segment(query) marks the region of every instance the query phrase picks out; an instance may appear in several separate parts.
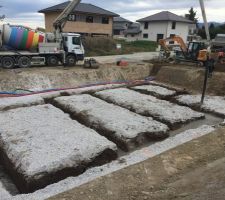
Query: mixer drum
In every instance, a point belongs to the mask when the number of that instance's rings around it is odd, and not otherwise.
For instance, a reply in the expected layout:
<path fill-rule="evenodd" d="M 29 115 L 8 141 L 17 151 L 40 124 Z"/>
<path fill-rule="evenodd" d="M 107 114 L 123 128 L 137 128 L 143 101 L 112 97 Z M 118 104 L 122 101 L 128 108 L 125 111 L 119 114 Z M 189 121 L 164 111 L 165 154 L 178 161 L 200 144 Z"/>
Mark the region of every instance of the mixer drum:
<path fill-rule="evenodd" d="M 29 30 L 23 27 L 18 27 L 14 26 L 4 25 L 3 32 L 3 44 L 12 48 L 19 50 L 27 50 L 36 49 L 38 46 L 38 44 L 43 42 L 44 40 L 44 35 L 40 33 L 34 32 L 36 31 Z"/>

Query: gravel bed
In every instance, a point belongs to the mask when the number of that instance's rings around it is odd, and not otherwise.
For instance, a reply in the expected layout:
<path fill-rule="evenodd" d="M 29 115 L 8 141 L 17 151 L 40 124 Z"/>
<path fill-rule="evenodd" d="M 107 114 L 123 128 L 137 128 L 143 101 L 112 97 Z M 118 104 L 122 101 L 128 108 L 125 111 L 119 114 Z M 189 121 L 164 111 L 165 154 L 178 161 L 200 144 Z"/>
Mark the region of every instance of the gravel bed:
<path fill-rule="evenodd" d="M 177 97 L 176 98 L 176 99 L 179 103 L 184 105 L 198 108 L 206 112 L 210 112 L 218 115 L 222 117 L 225 117 L 225 97 L 223 96 L 206 96 L 203 105 L 200 105 L 201 97 L 201 95 L 181 95 Z"/>
<path fill-rule="evenodd" d="M 123 149 L 127 151 L 145 142 L 147 138 L 152 140 L 156 140 L 164 138 L 168 136 L 168 127 L 161 123 L 156 121 L 149 117 L 144 117 L 128 110 L 115 105 L 111 104 L 87 94 L 82 95 L 78 95 L 67 97 L 60 97 L 55 99 L 56 105 L 73 116 L 89 127 L 93 128 L 105 136 L 119 145 Z"/>
<path fill-rule="evenodd" d="M 126 108 L 140 114 L 147 116 L 151 116 L 160 121 L 166 123 L 173 128 L 179 125 L 198 119 L 205 118 L 204 114 L 195 111 L 187 107 L 177 105 L 164 100 L 160 100 L 152 96 L 143 94 L 124 88 L 117 89 L 107 90 L 95 93 L 95 95 L 105 100 Z"/>
<path fill-rule="evenodd" d="M 69 176 L 75 176 L 84 172 L 87 167 L 102 164 L 111 161 L 117 157 L 117 148 L 115 144 L 109 141 L 104 137 L 100 136 L 97 132 L 88 128 L 73 120 L 66 114 L 59 109 L 47 104 L 25 108 L 20 108 L 2 112 L 0 112 L 0 125 L 1 129 L 0 140 L 0 154 L 1 162 L 8 171 L 18 188 L 22 192 L 31 192 L 50 184 L 58 181 L 64 179 Z"/>
<path fill-rule="evenodd" d="M 41 97 L 36 95 L 32 96 L 34 95 L 31 96 L 17 97 L 4 98 L 0 98 L 0 111 L 12 109 L 22 107 L 27 107 L 35 105 L 39 105 L 44 104 L 44 99 Z"/>
<path fill-rule="evenodd" d="M 139 91 L 143 93 L 152 95 L 158 98 L 165 99 L 169 98 L 176 95 L 178 93 L 174 90 L 171 90 L 160 86 L 152 85 L 141 85 L 143 86 L 138 86 L 131 88 L 137 91 Z"/>
<path fill-rule="evenodd" d="M 112 161 L 111 163 L 102 166 L 89 169 L 84 173 L 77 177 L 70 177 L 55 184 L 50 185 L 43 189 L 37 191 L 31 194 L 23 195 L 19 195 L 13 198 L 13 200 L 43 200 L 55 195 L 75 188 L 94 180 L 99 177 L 106 175 L 127 167 L 144 161 L 148 159 L 161 154 L 162 153 L 172 149 L 178 146 L 186 143 L 190 141 L 201 137 L 210 133 L 216 129 L 210 126 L 201 126 L 196 129 L 191 129 L 183 132 L 173 137 L 171 137 L 165 140 L 136 151 L 124 156 L 119 160 Z"/>

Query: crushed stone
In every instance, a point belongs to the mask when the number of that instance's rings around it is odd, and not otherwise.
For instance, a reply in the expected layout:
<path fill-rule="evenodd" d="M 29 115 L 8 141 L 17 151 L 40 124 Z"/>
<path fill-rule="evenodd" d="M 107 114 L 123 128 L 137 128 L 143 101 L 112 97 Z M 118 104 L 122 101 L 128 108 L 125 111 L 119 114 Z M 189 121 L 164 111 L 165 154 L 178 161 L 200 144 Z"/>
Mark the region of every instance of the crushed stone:
<path fill-rule="evenodd" d="M 65 111 L 80 119 L 84 124 L 96 130 L 115 142 L 118 142 L 122 148 L 128 150 L 135 147 L 137 144 L 141 144 L 145 141 L 147 137 L 150 137 L 152 140 L 164 138 L 168 136 L 168 127 L 161 123 L 156 121 L 149 117 L 144 117 L 128 110 L 115 105 L 111 104 L 87 94 L 82 95 L 78 95 L 66 97 L 60 97 L 55 99 L 56 104 Z"/>
<path fill-rule="evenodd" d="M 35 105 L 39 105 L 44 104 L 44 99 L 42 97 L 38 96 L 25 96 L 21 97 L 14 97 L 4 98 L 0 98 L 0 111 L 12 109 L 22 107 L 27 107 Z"/>
<path fill-rule="evenodd" d="M 93 168 L 89 169 L 83 174 L 77 177 L 70 177 L 55 184 L 50 185 L 43 189 L 37 191 L 31 194 L 23 195 L 19 195 L 13 198 L 13 200 L 43 200 L 58 194 L 80 186 L 97 178 L 114 172 L 127 167 L 128 166 L 136 164 L 158 155 L 164 152 L 195 139 L 208 134 L 216 130 L 210 126 L 201 126 L 201 127 L 183 132 L 173 137 L 167 139 L 163 141 L 149 146 L 145 148 L 131 153 L 119 159 L 124 161 L 122 162 L 117 160 L 103 166 Z"/>
<path fill-rule="evenodd" d="M 116 89 L 106 90 L 100 92 L 94 93 L 99 97 L 105 100 L 126 108 L 131 110 L 139 114 L 147 116 L 151 116 L 160 121 L 168 124 L 171 126 L 173 126 L 191 121 L 202 118 L 204 118 L 204 114 L 193 110 L 187 107 L 177 105 L 164 100 L 160 100 L 150 95 L 142 94 L 125 88 Z"/>
<path fill-rule="evenodd" d="M 147 94 L 149 94 L 159 98 L 168 98 L 173 96 L 176 95 L 177 92 L 175 90 L 171 90 L 160 86 L 154 85 L 144 85 L 140 86 L 137 86 L 132 88 L 132 89 L 143 92 Z"/>
<path fill-rule="evenodd" d="M 36 183 L 42 187 L 43 187 L 51 183 L 51 176 L 56 176 L 60 181 L 61 177 L 56 174 L 62 170 L 73 169 L 66 176 L 73 175 L 77 169 L 78 174 L 82 173 L 88 165 L 95 161 L 98 156 L 104 156 L 105 151 L 109 151 L 112 158 L 108 157 L 106 161 L 110 160 L 115 158 L 117 149 L 116 145 L 100 135 L 93 130 L 86 127 L 71 118 L 60 110 L 51 105 L 41 105 L 27 108 L 20 108 L 2 112 L 0 112 L 0 128 L 1 132 L 0 137 L 0 147 L 1 153 L 7 156 L 9 160 L 14 166 L 13 171 L 27 184 L 21 185 L 21 182 L 16 183 L 17 187 L 22 191 L 28 192 L 26 191 L 35 190 L 32 185 Z M 46 179 L 44 184 L 42 179 Z M 5 161 L 4 165 L 8 165 Z"/>
<path fill-rule="evenodd" d="M 202 109 L 203 111 L 210 112 L 217 114 L 221 116 L 225 117 L 225 97 L 223 96 L 206 96 L 204 100 L 204 104 L 202 105 L 200 105 L 201 99 L 201 95 L 181 95 L 177 97 L 176 96 L 176 100 L 180 103 L 184 105 L 191 106 L 196 106 Z"/>

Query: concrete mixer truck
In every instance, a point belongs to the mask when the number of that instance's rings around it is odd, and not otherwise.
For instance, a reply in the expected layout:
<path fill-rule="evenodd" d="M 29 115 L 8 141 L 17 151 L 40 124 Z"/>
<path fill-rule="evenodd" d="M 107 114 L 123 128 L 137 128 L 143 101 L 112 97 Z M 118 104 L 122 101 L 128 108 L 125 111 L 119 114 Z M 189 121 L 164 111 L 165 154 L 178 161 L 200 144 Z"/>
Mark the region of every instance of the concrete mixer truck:
<path fill-rule="evenodd" d="M 80 0 L 72 0 L 69 4 L 65 9 L 58 17 L 53 24 L 55 30 L 54 33 L 43 33 L 29 29 L 25 27 L 19 26 L 12 26 L 8 24 L 2 25 L 0 27 L 0 65 L 4 68 L 10 69 L 16 67 L 27 68 L 33 65 L 42 65 L 55 66 L 59 64 L 71 66 L 75 65 L 77 61 L 84 59 L 84 47 L 83 47 L 80 34 L 72 33 L 63 33 L 63 29 L 67 20 L 69 15 L 73 12 L 75 7 L 80 3 Z"/>

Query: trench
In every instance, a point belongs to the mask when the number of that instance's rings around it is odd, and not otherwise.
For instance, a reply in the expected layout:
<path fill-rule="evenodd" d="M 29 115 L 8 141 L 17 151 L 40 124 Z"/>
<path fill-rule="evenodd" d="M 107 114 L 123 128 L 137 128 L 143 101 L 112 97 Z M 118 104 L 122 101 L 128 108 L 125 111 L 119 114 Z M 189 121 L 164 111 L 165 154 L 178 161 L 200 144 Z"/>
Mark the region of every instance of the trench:
<path fill-rule="evenodd" d="M 201 119 L 190 122 L 186 124 L 180 125 L 179 128 L 173 128 L 175 129 L 169 131 L 169 137 L 172 137 L 180 133 L 190 129 L 194 129 L 199 127 L 202 125 L 209 125 L 218 126 L 223 120 L 223 119 L 219 117 L 212 114 L 202 112 L 205 114 L 205 119 Z M 108 139 L 115 143 L 118 147 L 118 156 L 117 161 L 118 159 L 121 163 L 122 162 L 121 157 L 129 154 L 135 151 L 154 144 L 162 140 L 153 140 L 155 141 L 147 140 L 143 141 L 142 144 L 131 150 L 127 152 L 124 148 L 121 148 L 121 143 L 109 137 L 106 138 Z M 17 188 L 16 187 L 12 180 L 7 174 L 2 166 L 0 164 L 0 180 L 3 184 L 7 191 L 13 196 L 15 196 L 21 194 Z M 86 126 L 88 125 L 84 122 L 84 120 L 80 120 L 79 117 L 70 115 L 71 118 L 78 121 L 82 124 Z M 61 109 L 61 108 L 51 101 L 48 100 L 47 103 L 50 103 L 57 107 Z M 90 168 L 95 166 L 93 162 L 93 165 L 89 166 Z M 102 135 L 99 131 L 99 129 L 98 128 L 97 132 Z M 101 163 L 101 158 L 99 158 L 99 162 Z M 68 112 L 64 111 L 64 112 L 68 114 Z"/>
<path fill-rule="evenodd" d="M 182 132 L 187 130 L 196 128 L 202 125 L 209 125 L 218 126 L 224 120 L 220 117 L 216 116 L 212 113 L 201 112 L 205 114 L 205 119 L 201 119 L 190 122 L 189 122 L 178 127 L 176 127 L 169 131 L 170 137 L 174 136 Z M 0 165 L 0 181 L 8 192 L 13 196 L 19 195 L 20 193 L 16 187 L 12 180 L 7 174 L 1 164 Z M 135 151 L 143 148 L 156 143 L 159 141 L 147 141 L 143 143 L 143 144 L 128 152 L 127 152 L 120 148 L 118 148 L 118 159 L 119 161 L 122 156 L 127 155 Z M 154 67 L 154 73 L 156 74 L 156 78 L 158 73 L 160 73 L 161 68 L 156 70 Z M 52 98 L 51 100 L 47 100 L 46 103 L 50 103 L 56 106 L 52 101 Z M 171 81 L 167 81 L 169 80 L 167 79 L 166 83 L 171 83 L 175 85 L 175 82 Z M 121 146 L 114 139 L 113 142 L 117 144 L 117 146 Z M 85 123 L 81 121 L 83 120 L 78 120 L 78 121 L 84 125 L 85 125 Z M 171 101 L 173 101 L 171 96 L 171 98 L 166 99 L 166 100 Z M 76 119 L 77 121 L 77 118 L 73 116 L 71 116 L 72 119 Z M 163 80 L 160 77 L 159 80 Z M 185 92 L 184 92 L 185 95 L 187 93 Z M 112 141 L 112 139 L 108 138 L 109 139 Z M 172 87 L 168 87 L 169 89 Z M 91 167 L 95 166 L 93 165 L 94 166 L 89 166 Z M 178 86 L 180 86 L 179 83 Z M 221 94 L 221 92 L 218 93 Z M 183 94 L 182 93 L 178 93 L 181 94 Z M 163 75 L 158 75 L 161 76 Z"/>

